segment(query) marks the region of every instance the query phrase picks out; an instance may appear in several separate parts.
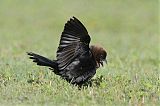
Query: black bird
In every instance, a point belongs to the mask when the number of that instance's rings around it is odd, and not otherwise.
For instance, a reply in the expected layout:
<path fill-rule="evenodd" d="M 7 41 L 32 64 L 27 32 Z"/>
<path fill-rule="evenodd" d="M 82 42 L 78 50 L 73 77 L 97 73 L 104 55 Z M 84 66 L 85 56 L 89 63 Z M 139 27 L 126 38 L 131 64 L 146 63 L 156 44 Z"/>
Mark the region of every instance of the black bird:
<path fill-rule="evenodd" d="M 65 24 L 64 29 L 61 35 L 60 42 L 59 46 L 57 50 L 57 59 L 55 60 L 51 60 L 47 58 L 31 52 L 26 53 L 31 57 L 29 58 L 34 60 L 32 61 L 38 64 L 37 65 L 41 66 L 45 66 L 50 67 L 50 68 L 55 74 L 60 76 L 67 81 L 72 84 L 76 84 L 78 85 L 82 84 L 92 78 L 96 73 L 96 69 L 100 67 L 101 64 L 103 67 L 103 61 L 107 61 L 106 60 L 107 53 L 102 47 L 94 45 L 89 46 L 90 41 L 91 39 L 85 27 L 77 18 L 73 17 Z"/>

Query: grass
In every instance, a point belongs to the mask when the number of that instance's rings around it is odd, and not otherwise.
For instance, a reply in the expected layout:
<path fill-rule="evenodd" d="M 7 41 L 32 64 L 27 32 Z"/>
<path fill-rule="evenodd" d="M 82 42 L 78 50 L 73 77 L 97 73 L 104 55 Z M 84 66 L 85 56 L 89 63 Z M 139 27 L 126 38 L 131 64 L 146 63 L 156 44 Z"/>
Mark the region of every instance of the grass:
<path fill-rule="evenodd" d="M 53 105 L 64 106 L 62 105 L 76 106 L 119 105 L 160 105 L 160 63 L 159 52 L 160 46 L 159 41 L 160 41 L 158 29 L 158 0 L 133 0 L 135 1 L 127 0 L 103 0 L 99 1 L 95 0 L 82 0 L 76 1 L 70 0 L 66 1 L 58 0 L 26 0 L 1 0 L 0 3 L 0 105 L 14 105 L 18 106 L 29 105 Z M 92 39 L 91 44 L 99 44 L 106 48 L 108 52 L 108 64 L 97 70 L 97 74 L 93 77 L 93 86 L 79 90 L 78 87 L 69 84 L 52 73 L 48 68 L 42 67 L 38 67 L 27 58 L 26 51 L 32 51 L 41 54 L 50 58 L 55 58 L 56 54 L 56 50 L 59 42 L 60 35 L 63 29 L 64 24 L 71 16 L 75 16 L 81 20 L 84 23 L 88 30 Z"/>

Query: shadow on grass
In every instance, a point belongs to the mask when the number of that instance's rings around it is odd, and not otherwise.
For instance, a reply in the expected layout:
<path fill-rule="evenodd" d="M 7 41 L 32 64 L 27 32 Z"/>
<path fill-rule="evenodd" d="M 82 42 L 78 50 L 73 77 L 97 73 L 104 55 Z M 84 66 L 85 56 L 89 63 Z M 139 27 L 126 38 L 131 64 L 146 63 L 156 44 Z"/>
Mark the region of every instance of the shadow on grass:
<path fill-rule="evenodd" d="M 95 86 L 93 87 L 99 87 L 100 85 L 103 81 L 104 77 L 102 75 L 98 77 L 97 77 L 94 79 L 92 79 L 84 83 L 85 84 L 78 85 L 79 89 L 91 87 Z"/>
<path fill-rule="evenodd" d="M 96 79 L 91 79 L 86 82 L 82 84 L 76 85 L 77 84 L 72 84 L 70 85 L 76 86 L 80 89 L 84 89 L 90 87 L 94 87 L 92 86 L 97 87 L 99 87 L 102 82 L 103 82 L 104 78 L 102 75 L 95 78 Z M 41 85 L 45 84 L 45 82 L 43 78 L 42 79 L 38 77 L 39 78 L 29 78 L 27 81 L 27 83 L 32 84 L 41 84 Z M 63 78 L 62 80 L 64 80 Z"/>

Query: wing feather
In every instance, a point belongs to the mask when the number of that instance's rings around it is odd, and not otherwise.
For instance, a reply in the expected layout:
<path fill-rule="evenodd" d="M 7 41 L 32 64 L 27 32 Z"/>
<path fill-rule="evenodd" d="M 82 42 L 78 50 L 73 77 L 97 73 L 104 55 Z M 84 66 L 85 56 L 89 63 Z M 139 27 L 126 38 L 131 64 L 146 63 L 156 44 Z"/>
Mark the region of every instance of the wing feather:
<path fill-rule="evenodd" d="M 60 41 L 60 42 L 57 52 L 57 59 L 59 70 L 62 70 L 66 68 L 64 67 L 66 67 L 73 61 L 76 56 L 77 46 L 81 43 L 83 42 L 84 44 L 88 44 L 88 46 L 89 48 L 90 38 L 86 29 L 84 26 L 77 18 L 74 17 L 72 18 L 68 21 L 67 22 L 64 27 L 64 29 L 61 36 Z"/>

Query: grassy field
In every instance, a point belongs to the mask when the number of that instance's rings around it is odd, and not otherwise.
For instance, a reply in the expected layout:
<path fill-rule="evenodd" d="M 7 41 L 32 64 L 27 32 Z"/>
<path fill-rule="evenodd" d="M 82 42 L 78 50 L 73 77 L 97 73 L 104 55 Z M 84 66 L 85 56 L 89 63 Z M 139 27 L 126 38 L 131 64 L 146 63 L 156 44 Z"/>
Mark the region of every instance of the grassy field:
<path fill-rule="evenodd" d="M 76 1 L 70 0 L 66 1 L 58 0 L 0 0 L 0 106 L 12 105 L 20 106 L 27 105 L 40 105 L 51 106 L 55 105 L 60 106 L 91 106 L 122 105 L 160 105 L 160 59 L 159 55 L 160 43 L 159 44 L 160 39 L 158 35 L 158 0 L 82 0 Z M 75 86 L 73 86 L 52 73 L 48 68 L 42 67 L 38 67 L 30 60 L 26 54 L 27 51 L 32 51 L 54 59 L 56 55 L 56 50 L 59 43 L 59 39 L 65 22 L 72 16 L 75 16 L 81 20 L 87 28 L 92 39 L 90 44 L 99 44 L 106 48 L 108 52 L 108 64 L 97 70 L 97 74 L 93 77 L 93 86 L 84 88 L 80 90 Z"/>

